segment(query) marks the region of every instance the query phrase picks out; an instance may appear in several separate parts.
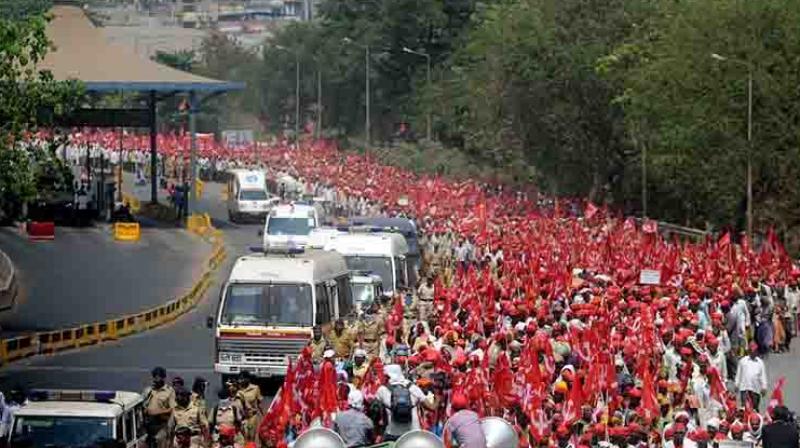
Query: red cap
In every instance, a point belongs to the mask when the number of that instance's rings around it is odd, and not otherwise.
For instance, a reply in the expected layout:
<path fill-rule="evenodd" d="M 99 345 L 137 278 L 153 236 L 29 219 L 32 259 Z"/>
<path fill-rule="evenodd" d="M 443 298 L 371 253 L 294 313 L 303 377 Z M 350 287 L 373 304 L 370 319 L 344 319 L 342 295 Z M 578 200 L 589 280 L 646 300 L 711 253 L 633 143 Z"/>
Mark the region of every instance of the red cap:
<path fill-rule="evenodd" d="M 451 405 L 454 410 L 459 410 L 466 409 L 469 404 L 469 400 L 467 396 L 462 393 L 457 393 L 452 396 L 451 401 Z"/>
<path fill-rule="evenodd" d="M 219 435 L 223 437 L 232 437 L 230 438 L 236 437 L 236 429 L 234 426 L 228 425 L 221 425 L 219 429 Z"/>

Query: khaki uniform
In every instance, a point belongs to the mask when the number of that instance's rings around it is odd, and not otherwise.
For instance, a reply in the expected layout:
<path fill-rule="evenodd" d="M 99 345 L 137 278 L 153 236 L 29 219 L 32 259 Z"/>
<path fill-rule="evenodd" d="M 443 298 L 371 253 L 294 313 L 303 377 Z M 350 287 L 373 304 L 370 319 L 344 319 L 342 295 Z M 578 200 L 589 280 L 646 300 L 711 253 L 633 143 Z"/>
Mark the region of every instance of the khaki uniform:
<path fill-rule="evenodd" d="M 351 357 L 354 346 L 354 342 L 352 334 L 346 327 L 339 336 L 333 329 L 327 337 L 336 354 L 337 357 L 343 359 L 348 359 Z"/>
<path fill-rule="evenodd" d="M 200 448 L 204 446 L 204 434 L 207 433 L 209 424 L 205 411 L 199 407 L 194 403 L 190 402 L 187 407 L 176 406 L 174 409 L 168 425 L 170 435 L 173 435 L 176 428 L 183 426 L 190 428 L 192 432 L 191 443 L 191 448 Z"/>
<path fill-rule="evenodd" d="M 243 432 L 246 442 L 255 441 L 257 429 L 261 416 L 261 403 L 263 399 L 259 387 L 254 384 L 250 384 L 246 388 L 238 390 L 237 397 L 243 405 L 244 416 L 243 414 Z"/>
<path fill-rule="evenodd" d="M 367 352 L 369 357 L 373 357 L 379 354 L 380 339 L 385 329 L 385 317 L 381 314 L 369 317 L 359 321 L 358 328 L 359 333 L 363 339 L 363 347 Z"/>
<path fill-rule="evenodd" d="M 146 419 L 148 434 L 154 437 L 157 448 L 169 448 L 172 442 L 168 432 L 168 424 L 171 414 L 150 415 L 151 412 L 160 412 L 168 410 L 173 410 L 176 406 L 174 389 L 168 385 L 164 385 L 161 389 L 154 389 L 151 387 L 146 388 L 143 394 L 145 401 Z"/>
<path fill-rule="evenodd" d="M 314 341 L 313 336 L 309 343 L 312 350 L 312 358 L 313 362 L 318 363 L 322 361 L 325 349 L 328 345 L 328 343 L 324 337 L 321 337 L 319 341 Z"/>

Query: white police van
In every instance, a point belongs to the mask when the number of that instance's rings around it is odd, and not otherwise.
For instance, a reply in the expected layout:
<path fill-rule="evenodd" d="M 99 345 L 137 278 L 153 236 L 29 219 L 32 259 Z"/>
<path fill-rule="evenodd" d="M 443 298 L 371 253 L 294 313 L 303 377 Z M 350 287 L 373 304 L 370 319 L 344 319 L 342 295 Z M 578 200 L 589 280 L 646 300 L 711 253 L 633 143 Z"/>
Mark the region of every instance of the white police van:
<path fill-rule="evenodd" d="M 138 393 L 123 391 L 67 390 L 34 390 L 29 393 L 28 401 L 14 413 L 8 440 L 9 446 L 18 447 L 59 447 L 92 446 L 113 441 L 119 445 L 131 448 L 144 446 L 146 435 L 144 421 L 144 398 Z"/>
<path fill-rule="evenodd" d="M 248 220 L 254 220 L 259 221 L 264 219 L 271 209 L 280 199 L 276 197 L 271 197 L 267 190 L 266 175 L 263 170 L 250 170 L 237 169 L 229 171 L 231 175 L 228 182 L 227 193 L 228 198 L 227 205 L 229 220 L 233 222 Z"/>

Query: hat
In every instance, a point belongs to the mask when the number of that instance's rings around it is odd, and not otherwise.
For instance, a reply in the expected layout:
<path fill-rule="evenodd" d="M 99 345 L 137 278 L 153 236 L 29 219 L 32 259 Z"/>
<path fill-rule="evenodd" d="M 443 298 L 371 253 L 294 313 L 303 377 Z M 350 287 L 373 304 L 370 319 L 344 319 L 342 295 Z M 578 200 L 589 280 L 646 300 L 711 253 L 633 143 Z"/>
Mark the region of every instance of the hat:
<path fill-rule="evenodd" d="M 334 358 L 336 354 L 334 350 L 330 349 L 326 350 L 325 350 L 323 354 L 323 358 Z"/>
<path fill-rule="evenodd" d="M 459 410 L 466 409 L 469 404 L 469 400 L 467 396 L 462 393 L 455 393 L 451 399 L 451 405 L 454 410 Z"/>
<path fill-rule="evenodd" d="M 745 428 L 743 424 L 741 422 L 737 421 L 731 425 L 730 430 L 733 433 L 740 433 L 744 432 Z"/>
<path fill-rule="evenodd" d="M 554 393 L 559 393 L 566 394 L 568 390 L 567 382 L 563 381 L 559 381 L 555 384 L 554 389 Z"/>
<path fill-rule="evenodd" d="M 367 353 L 366 350 L 359 348 L 355 349 L 353 357 L 367 357 Z"/>
<path fill-rule="evenodd" d="M 361 391 L 357 389 L 351 389 L 349 393 L 347 398 L 348 402 L 348 406 L 353 409 L 360 410 L 363 408 L 364 397 Z"/>

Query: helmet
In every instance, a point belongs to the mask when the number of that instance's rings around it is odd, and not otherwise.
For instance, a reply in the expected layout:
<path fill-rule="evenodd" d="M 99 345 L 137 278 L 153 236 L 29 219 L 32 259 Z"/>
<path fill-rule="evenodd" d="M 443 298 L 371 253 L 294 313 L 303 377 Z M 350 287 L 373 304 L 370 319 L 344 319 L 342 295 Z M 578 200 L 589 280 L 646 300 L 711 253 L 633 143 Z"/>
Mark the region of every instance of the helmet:
<path fill-rule="evenodd" d="M 345 448 L 345 444 L 341 437 L 335 432 L 329 429 L 321 427 L 315 427 L 304 432 L 299 436 L 294 445 L 294 448 Z"/>
<path fill-rule="evenodd" d="M 444 442 L 431 432 L 421 430 L 417 430 L 406 433 L 395 442 L 394 448 L 444 448 Z"/>
<path fill-rule="evenodd" d="M 512 425 L 504 419 L 497 417 L 487 417 L 480 420 L 481 426 L 486 439 L 486 448 L 518 448 L 519 439 Z"/>

